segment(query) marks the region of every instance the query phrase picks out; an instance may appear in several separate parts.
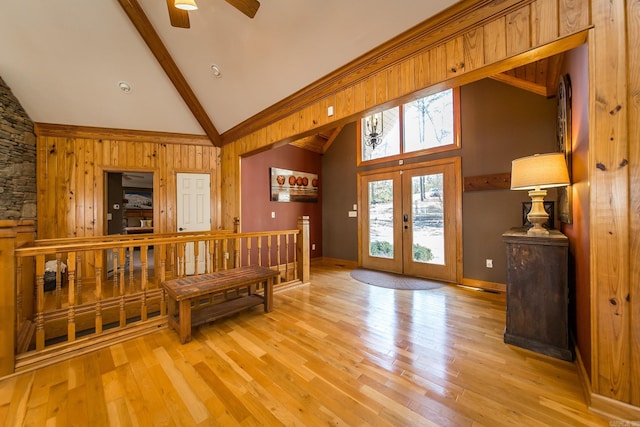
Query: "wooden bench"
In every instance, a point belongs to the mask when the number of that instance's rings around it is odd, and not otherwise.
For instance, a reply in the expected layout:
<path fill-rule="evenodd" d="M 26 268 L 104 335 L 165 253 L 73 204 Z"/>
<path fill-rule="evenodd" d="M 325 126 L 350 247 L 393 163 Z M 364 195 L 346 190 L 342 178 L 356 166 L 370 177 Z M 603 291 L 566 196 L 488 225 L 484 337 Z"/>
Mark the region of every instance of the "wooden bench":
<path fill-rule="evenodd" d="M 183 344 L 191 340 L 191 330 L 193 326 L 209 322 L 228 315 L 259 304 L 264 304 L 264 312 L 272 311 L 273 288 L 280 272 L 265 267 L 255 266 L 246 266 L 212 273 L 185 277 L 162 282 L 162 286 L 166 291 L 168 298 L 168 321 L 169 327 L 177 331 Z M 262 295 L 254 293 L 258 284 L 264 285 Z"/>

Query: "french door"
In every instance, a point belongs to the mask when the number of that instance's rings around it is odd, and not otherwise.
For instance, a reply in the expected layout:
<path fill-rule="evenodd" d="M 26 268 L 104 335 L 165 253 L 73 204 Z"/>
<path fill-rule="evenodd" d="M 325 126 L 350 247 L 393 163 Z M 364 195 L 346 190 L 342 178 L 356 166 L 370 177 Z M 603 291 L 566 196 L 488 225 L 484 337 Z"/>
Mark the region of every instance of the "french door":
<path fill-rule="evenodd" d="M 368 172 L 360 175 L 360 192 L 361 214 L 360 232 L 361 240 L 361 261 L 362 267 L 453 282 L 457 281 L 460 258 L 459 253 L 460 229 L 460 158 L 439 161 L 376 172 Z"/>

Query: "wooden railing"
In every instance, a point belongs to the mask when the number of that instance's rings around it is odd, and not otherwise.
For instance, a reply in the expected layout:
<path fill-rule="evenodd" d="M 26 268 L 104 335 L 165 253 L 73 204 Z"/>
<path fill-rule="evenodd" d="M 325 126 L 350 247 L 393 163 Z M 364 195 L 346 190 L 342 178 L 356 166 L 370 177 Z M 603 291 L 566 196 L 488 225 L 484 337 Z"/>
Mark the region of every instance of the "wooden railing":
<path fill-rule="evenodd" d="M 37 240 L 13 247 L 13 262 L 15 279 L 13 296 L 15 303 L 13 312 L 14 362 L 9 373 L 6 361 L 2 359 L 0 376 L 22 369 L 46 358 L 57 357 L 82 349 L 92 348 L 166 325 L 166 299 L 160 285 L 162 281 L 187 275 L 207 273 L 247 265 L 259 265 L 271 268 L 281 273 L 276 290 L 285 286 L 308 282 L 309 272 L 308 229 L 308 218 L 300 218 L 298 229 L 266 232 L 236 233 L 229 231 L 133 235 Z M 8 328 L 0 326 L 0 332 Z"/>

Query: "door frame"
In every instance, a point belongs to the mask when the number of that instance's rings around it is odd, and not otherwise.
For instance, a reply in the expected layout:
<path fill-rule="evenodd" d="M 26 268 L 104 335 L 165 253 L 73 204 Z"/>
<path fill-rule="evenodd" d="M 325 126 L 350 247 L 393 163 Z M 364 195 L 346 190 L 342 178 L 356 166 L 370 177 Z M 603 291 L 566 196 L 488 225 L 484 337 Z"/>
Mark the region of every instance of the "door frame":
<path fill-rule="evenodd" d="M 456 248 L 454 261 L 456 270 L 455 279 L 456 283 L 461 283 L 463 277 L 462 248 L 462 189 L 461 156 L 456 156 L 435 160 L 394 166 L 369 170 L 357 173 L 357 188 L 358 210 L 361 216 L 360 221 L 358 221 L 358 266 L 362 267 L 363 263 L 364 213 L 368 208 L 364 203 L 363 189 L 361 182 L 363 177 L 391 172 L 400 172 L 429 167 L 445 165 L 454 165 L 454 192 L 453 196 L 455 205 L 454 212 L 455 217 L 452 222 L 455 229 Z"/>

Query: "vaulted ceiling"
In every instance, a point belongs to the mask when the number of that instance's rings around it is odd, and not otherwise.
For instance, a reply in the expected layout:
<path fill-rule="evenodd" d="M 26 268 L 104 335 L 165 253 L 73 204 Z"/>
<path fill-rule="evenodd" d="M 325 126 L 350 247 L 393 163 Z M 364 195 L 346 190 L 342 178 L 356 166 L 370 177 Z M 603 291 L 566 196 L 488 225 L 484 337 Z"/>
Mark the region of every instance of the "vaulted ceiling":
<path fill-rule="evenodd" d="M 166 0 L 55 0 L 30 0 L 17 2 L 4 2 L 0 16 L 0 74 L 35 122 L 207 135 L 221 134 L 409 28 L 423 21 L 456 2 L 452 0 L 403 0 L 399 3 L 382 0 L 324 0 L 320 2 L 293 0 L 263 0 L 255 17 L 251 19 L 223 0 L 197 0 L 199 9 L 189 13 L 190 30 L 170 26 Z M 157 42 L 166 53 L 156 57 L 148 44 L 150 32 L 157 34 Z M 140 33 L 134 24 L 137 18 L 148 19 L 148 26 Z M 172 61 L 182 81 L 167 71 L 167 65 Z M 122 80 L 131 86 L 130 94 L 122 92 L 118 85 Z M 216 64 L 223 75 L 215 78 L 210 67 Z M 325 144 L 332 135 L 319 135 Z"/>
<path fill-rule="evenodd" d="M 217 145 L 222 145 L 221 135 L 310 84 L 453 4 L 456 0 L 437 1 L 403 0 L 401 6 L 385 0 L 326 0 L 322 2 L 291 0 L 262 0 L 254 17 L 250 18 L 230 4 L 259 4 L 253 0 L 198 0 L 199 9 L 188 13 L 190 29 L 171 26 L 168 7 L 173 0 L 108 0 L 96 2 L 83 0 L 5 2 L 0 15 L 0 75 L 10 87 L 32 119 L 37 122 L 206 135 Z M 553 96 L 563 56 L 558 55 L 494 76 L 498 80 L 548 97 Z M 339 127 L 293 141 L 296 146 L 320 153 L 327 150 L 339 132 Z M 132 89 L 127 94 L 119 88 L 124 81 Z M 221 77 L 214 76 L 213 64 L 222 72 Z"/>

